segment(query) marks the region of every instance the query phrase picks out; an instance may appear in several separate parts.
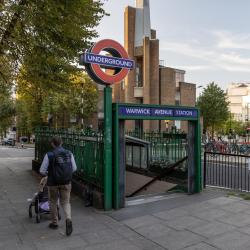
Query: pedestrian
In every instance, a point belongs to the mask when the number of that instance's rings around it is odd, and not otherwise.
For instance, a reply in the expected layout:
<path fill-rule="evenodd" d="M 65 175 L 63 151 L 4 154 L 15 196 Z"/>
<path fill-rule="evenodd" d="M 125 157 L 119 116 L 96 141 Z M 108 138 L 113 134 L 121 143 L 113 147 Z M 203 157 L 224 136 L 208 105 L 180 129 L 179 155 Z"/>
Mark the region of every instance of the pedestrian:
<path fill-rule="evenodd" d="M 57 208 L 58 202 L 58 198 L 66 216 L 66 235 L 70 236 L 73 230 L 71 216 L 71 212 L 70 197 L 71 187 L 72 173 L 77 169 L 74 157 L 72 153 L 62 147 L 62 141 L 60 137 L 54 137 L 51 141 L 51 145 L 54 150 L 45 154 L 42 164 L 40 168 L 40 172 L 43 176 L 47 176 L 47 183 L 49 195 L 49 200 L 51 216 L 52 221 L 49 225 L 49 228 L 54 229 L 58 229 L 58 213 Z"/>

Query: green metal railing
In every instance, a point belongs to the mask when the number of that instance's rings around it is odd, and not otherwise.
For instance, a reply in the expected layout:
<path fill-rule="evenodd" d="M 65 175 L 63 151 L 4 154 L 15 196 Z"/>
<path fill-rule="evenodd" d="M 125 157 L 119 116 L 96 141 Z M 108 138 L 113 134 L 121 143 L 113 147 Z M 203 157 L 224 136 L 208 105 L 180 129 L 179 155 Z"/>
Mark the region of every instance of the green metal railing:
<path fill-rule="evenodd" d="M 35 149 L 35 159 L 41 163 L 44 156 L 48 151 L 52 150 L 50 143 L 51 138 L 55 136 L 61 137 L 63 142 L 63 147 L 71 151 L 74 155 L 77 167 L 77 170 L 73 177 L 75 177 L 86 182 L 94 185 L 99 188 L 103 189 L 103 168 L 104 164 L 103 153 L 103 132 L 95 132 L 90 130 L 80 131 L 75 131 L 67 129 L 58 129 L 38 128 L 35 133 L 36 138 Z"/>
<path fill-rule="evenodd" d="M 127 131 L 126 134 L 133 137 L 139 138 L 146 141 L 150 142 L 149 147 L 149 161 L 150 165 L 158 163 L 174 163 L 183 158 L 187 155 L 186 151 L 187 143 L 186 134 L 179 132 L 175 130 L 171 132 L 143 132 L 141 133 L 137 131 Z"/>

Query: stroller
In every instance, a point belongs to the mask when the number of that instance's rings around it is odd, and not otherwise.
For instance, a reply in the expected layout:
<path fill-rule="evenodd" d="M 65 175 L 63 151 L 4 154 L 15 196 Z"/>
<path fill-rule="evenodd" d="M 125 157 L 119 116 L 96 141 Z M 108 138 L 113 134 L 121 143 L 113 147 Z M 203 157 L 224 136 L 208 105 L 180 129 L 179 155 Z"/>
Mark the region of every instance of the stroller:
<path fill-rule="evenodd" d="M 41 216 L 45 214 L 50 214 L 49 204 L 48 197 L 48 188 L 46 184 L 47 182 L 47 177 L 43 177 L 45 178 L 42 178 L 40 183 L 39 186 L 39 192 L 35 193 L 32 199 L 28 199 L 28 200 L 30 203 L 28 213 L 29 213 L 29 217 L 32 218 L 33 216 L 33 206 L 36 216 L 36 222 L 39 223 L 40 223 L 41 219 Z M 61 217 L 59 211 L 59 203 L 57 207 L 58 214 L 58 218 L 60 221 Z"/>

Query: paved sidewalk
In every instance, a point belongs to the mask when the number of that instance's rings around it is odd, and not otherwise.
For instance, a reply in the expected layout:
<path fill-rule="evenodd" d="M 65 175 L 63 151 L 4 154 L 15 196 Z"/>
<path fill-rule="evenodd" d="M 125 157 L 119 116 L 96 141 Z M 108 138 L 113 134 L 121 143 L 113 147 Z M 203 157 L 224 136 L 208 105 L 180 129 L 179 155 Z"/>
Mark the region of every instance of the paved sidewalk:
<path fill-rule="evenodd" d="M 23 249 L 27 250 L 32 249 L 68 249 L 105 250 L 159 250 L 166 249 L 173 250 L 178 249 L 193 250 L 197 249 L 212 250 L 218 249 L 239 250 L 250 250 L 250 202 L 234 197 L 226 197 L 225 193 L 218 191 L 206 191 L 202 194 L 189 196 L 180 194 L 171 195 L 159 201 L 140 205 L 130 206 L 124 209 L 107 213 L 84 207 L 83 201 L 76 196 L 72 196 L 72 211 L 74 231 L 70 237 L 65 236 L 64 218 L 60 223 L 60 227 L 57 231 L 48 229 L 49 220 L 45 219 L 39 224 L 28 218 L 28 204 L 26 200 L 37 190 L 38 179 L 30 173 L 33 150 L 13 149 L 0 148 L 0 224 L 0 249 Z"/>

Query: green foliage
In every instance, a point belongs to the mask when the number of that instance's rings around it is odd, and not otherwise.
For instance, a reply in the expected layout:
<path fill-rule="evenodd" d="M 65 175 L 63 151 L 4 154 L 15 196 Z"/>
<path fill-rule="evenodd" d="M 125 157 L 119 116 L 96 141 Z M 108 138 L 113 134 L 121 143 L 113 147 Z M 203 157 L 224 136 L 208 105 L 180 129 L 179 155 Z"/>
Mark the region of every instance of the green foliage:
<path fill-rule="evenodd" d="M 22 0 L 16 1 L 10 0 L 0 1 L 0 89 L 11 88 L 13 82 L 17 82 L 17 89 L 18 99 L 16 105 L 18 117 L 17 116 L 18 127 L 30 131 L 37 125 L 42 125 L 47 119 L 46 105 L 57 115 L 60 113 L 79 113 L 79 86 L 74 86 L 70 78 L 73 75 L 77 75 L 79 71 L 77 67 L 78 53 L 89 47 L 93 38 L 97 36 L 95 28 L 99 23 L 102 17 L 106 14 L 102 8 L 103 4 L 101 0 L 42 0 L 38 1 L 30 0 Z M 87 101 L 83 103 L 86 118 L 92 113 L 96 103 L 95 90 L 86 83 L 85 85 L 87 96 L 83 96 Z M 52 105 L 48 105 L 51 100 L 52 97 Z M 59 107 L 64 110 L 59 112 Z M 74 101 L 74 94 L 76 98 Z"/>
<path fill-rule="evenodd" d="M 4 136 L 8 128 L 12 125 L 15 112 L 15 108 L 13 99 L 11 96 L 10 91 L 9 91 L 5 88 L 6 89 L 1 89 L 0 94 L 0 101 L 1 99 L 0 106 L 0 135 L 3 136 Z"/>
<path fill-rule="evenodd" d="M 246 124 L 243 122 L 234 120 L 231 114 L 231 118 L 229 115 L 229 118 L 223 125 L 216 129 L 216 130 L 222 134 L 230 134 L 230 131 L 234 133 L 235 134 L 241 135 L 246 133 Z"/>
<path fill-rule="evenodd" d="M 222 126 L 224 122 L 228 120 L 229 114 L 229 102 L 227 101 L 227 97 L 225 92 L 216 84 L 212 82 L 204 89 L 202 93 L 199 97 L 197 101 L 197 105 L 200 109 L 201 110 L 201 114 L 203 117 L 204 128 L 207 129 L 211 128 L 213 134 L 215 127 L 218 127 Z"/>
<path fill-rule="evenodd" d="M 88 118 L 95 112 L 98 98 L 98 92 L 96 87 L 94 84 L 86 74 L 78 72 L 78 73 L 70 77 L 68 83 L 63 88 L 63 84 L 58 91 L 56 88 L 48 90 L 42 88 L 26 81 L 19 77 L 17 83 L 17 103 L 18 123 L 17 127 L 23 131 L 25 127 L 30 134 L 33 131 L 35 127 L 43 124 L 47 126 L 47 119 L 49 114 L 53 116 L 54 126 L 64 126 L 68 125 L 70 117 L 82 118 Z"/>
<path fill-rule="evenodd" d="M 30 82 L 40 82 L 47 83 L 47 85 L 62 84 L 66 81 L 69 73 L 72 74 L 76 67 L 74 63 L 77 59 L 77 53 L 88 47 L 92 38 L 98 36 L 94 28 L 105 14 L 101 1 L 85 0 L 76 0 L 72 1 L 66 0 L 56 0 L 58 1 L 44 0 L 37 1 L 31 0 L 23 0 L 17 1 L 7 0 L 3 2 L 0 23 L 0 60 L 7 56 L 9 59 L 0 64 L 0 75 L 8 77 L 4 69 L 23 64 L 26 69 L 26 80 Z M 11 74 L 18 73 L 18 66 L 16 71 Z"/>

